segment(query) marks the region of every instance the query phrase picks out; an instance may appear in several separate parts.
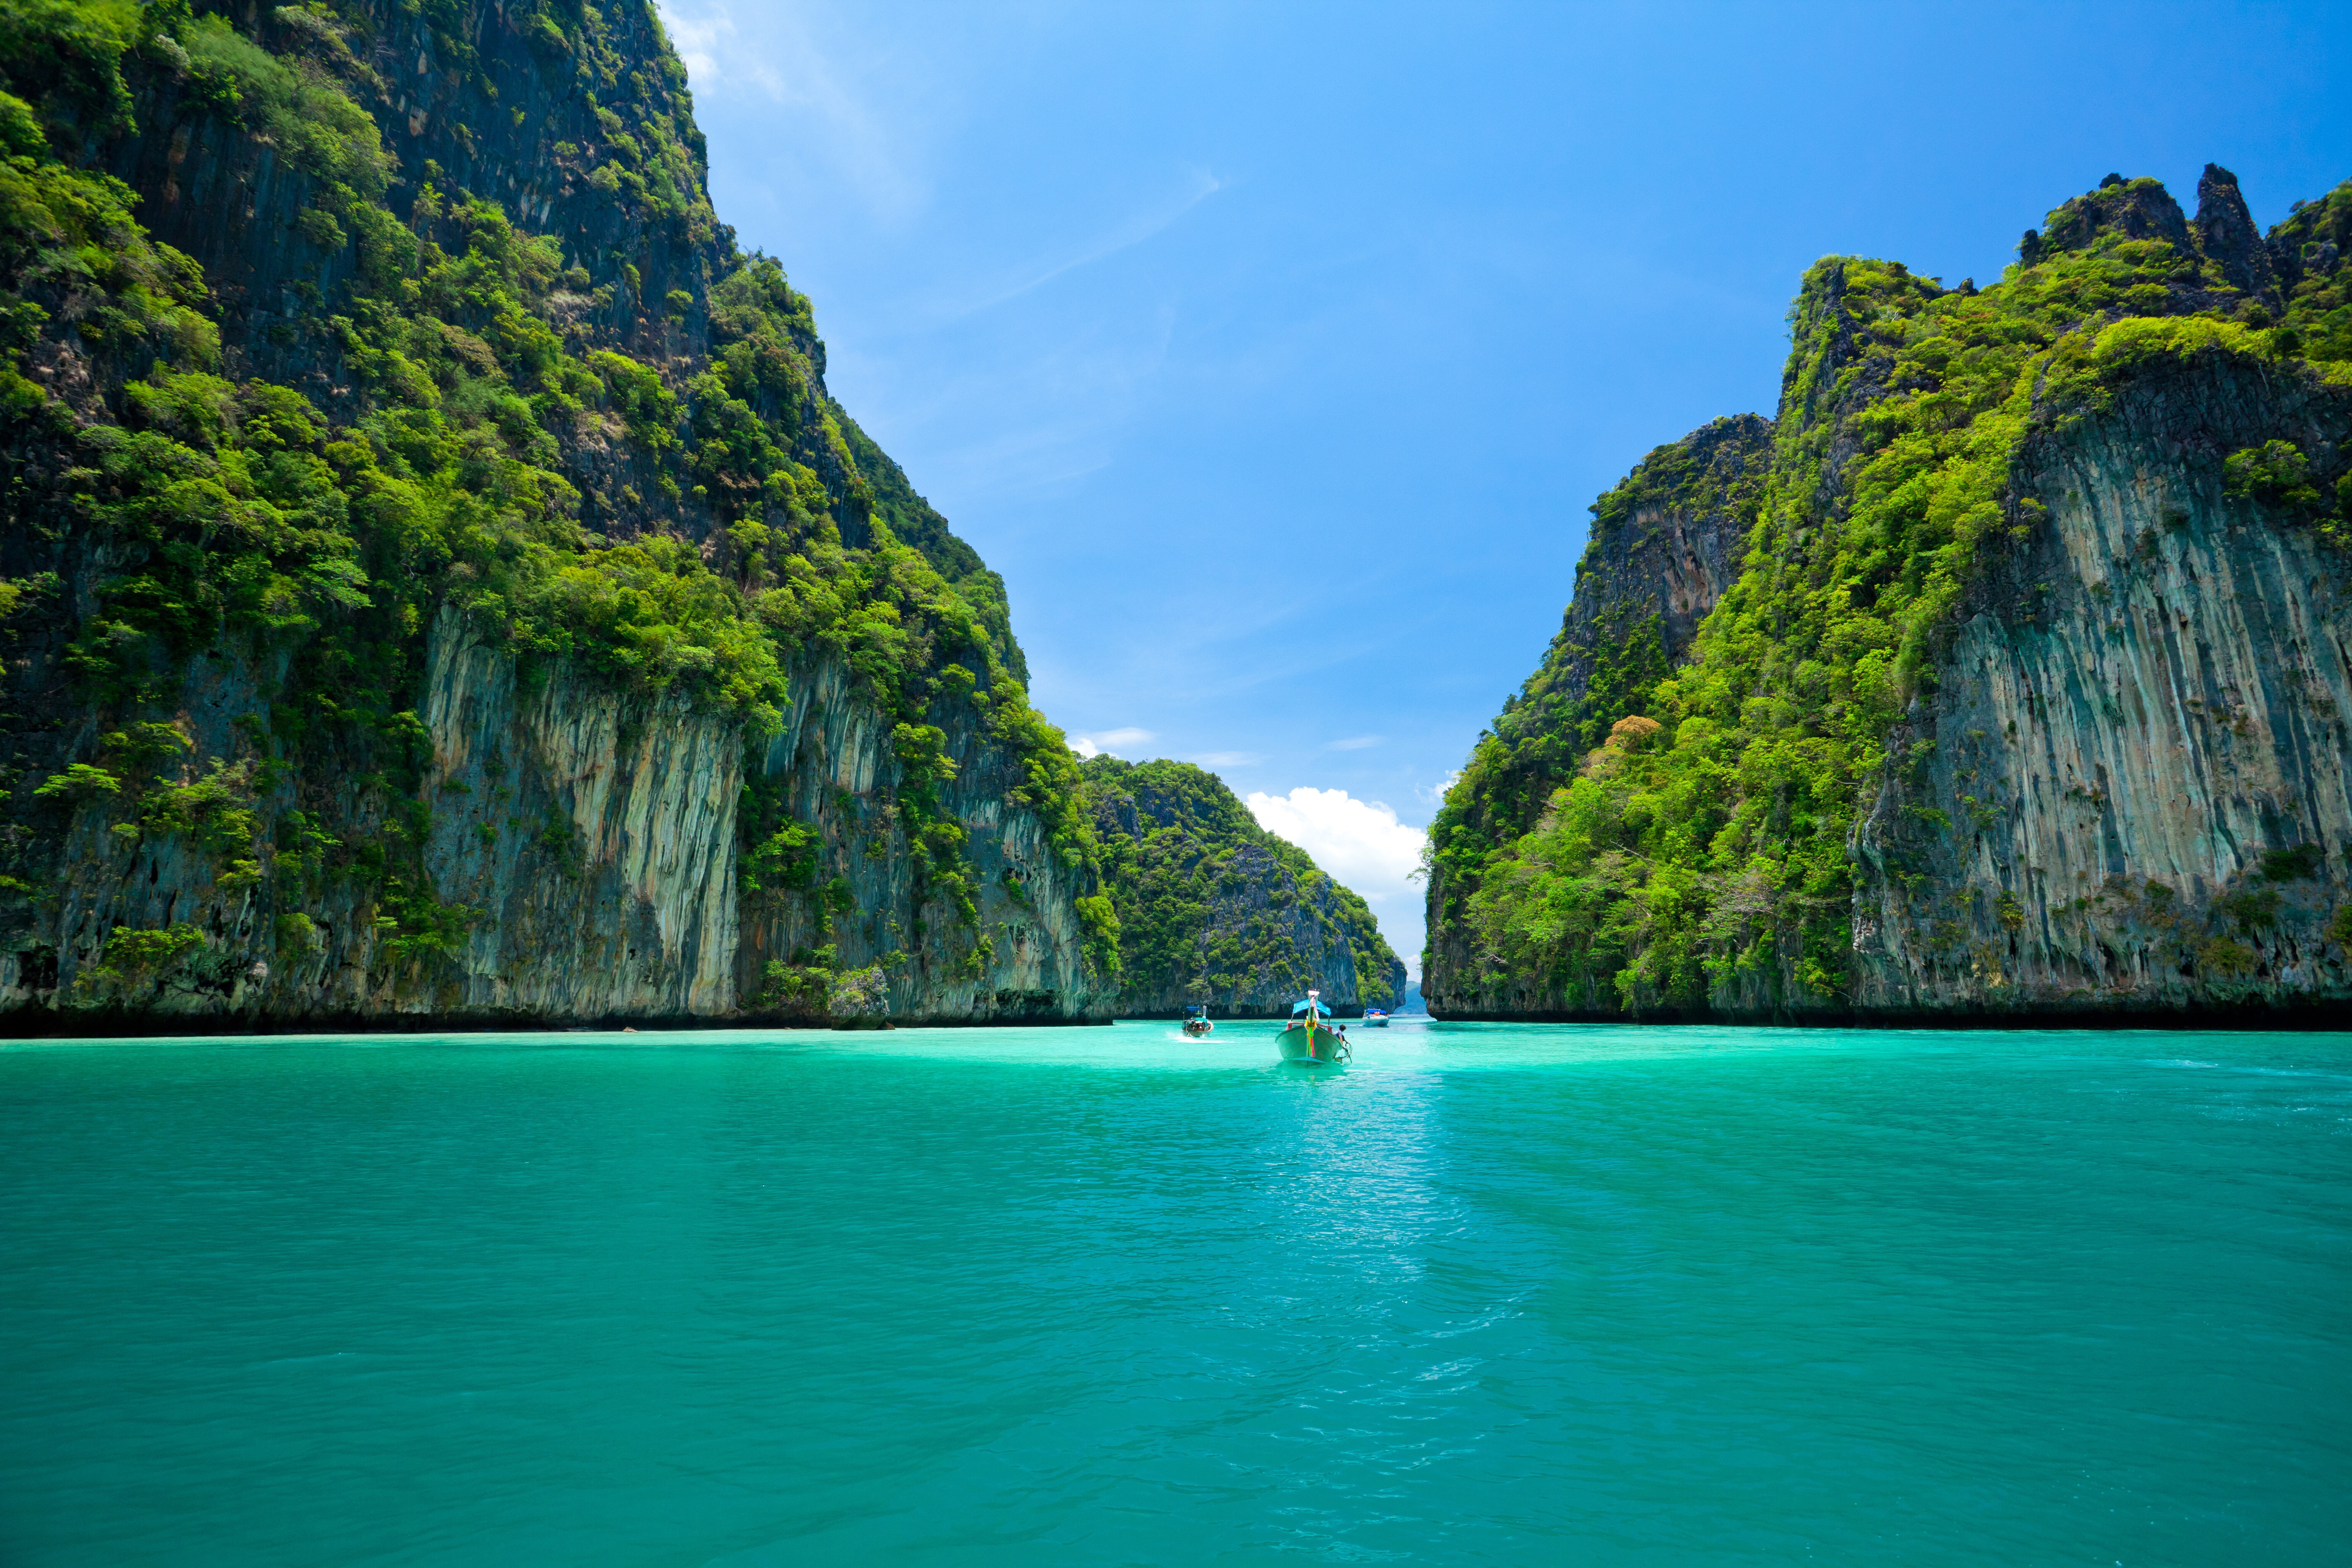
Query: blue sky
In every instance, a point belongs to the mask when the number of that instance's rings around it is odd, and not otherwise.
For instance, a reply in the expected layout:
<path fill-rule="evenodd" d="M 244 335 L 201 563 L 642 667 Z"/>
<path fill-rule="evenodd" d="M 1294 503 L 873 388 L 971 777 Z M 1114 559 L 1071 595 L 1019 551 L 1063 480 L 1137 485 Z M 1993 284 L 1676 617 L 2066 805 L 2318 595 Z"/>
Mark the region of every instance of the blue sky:
<path fill-rule="evenodd" d="M 1996 278 L 2023 228 L 2110 171 L 2163 178 L 2188 208 L 2206 160 L 2232 168 L 2263 226 L 2352 174 L 2352 6 L 971 5 L 663 0 L 691 74 L 719 214 L 814 297 L 835 394 L 1007 582 L 1038 705 L 1074 736 L 1122 755 L 1201 761 L 1370 900 L 1398 949 L 1417 960 L 1420 895 L 1403 879 L 1439 790 L 1559 625 L 1592 500 L 1651 448 L 1722 414 L 1772 411 L 1798 278 L 1824 253 L 1883 255 L 1948 280 Z"/>

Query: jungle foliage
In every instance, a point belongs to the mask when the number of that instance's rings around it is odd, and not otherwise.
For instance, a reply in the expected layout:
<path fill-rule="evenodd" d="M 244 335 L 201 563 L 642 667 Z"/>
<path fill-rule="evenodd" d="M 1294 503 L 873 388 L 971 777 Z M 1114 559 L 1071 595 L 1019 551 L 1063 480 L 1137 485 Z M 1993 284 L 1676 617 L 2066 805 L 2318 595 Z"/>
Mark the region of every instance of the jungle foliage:
<path fill-rule="evenodd" d="M 1634 567 L 1656 565 L 1656 520 L 1670 517 L 1706 523 L 1737 540 L 1750 531 L 1762 494 L 1765 464 L 1752 448 L 1769 445 L 1769 425 L 1751 418 L 1717 420 L 1690 436 L 1655 448 L 1624 479 L 1593 502 L 1588 542 L 1577 568 L 1575 595 L 1537 671 L 1509 698 L 1484 742 L 1486 763 L 1465 772 L 1446 804 L 1452 827 L 1490 843 L 1514 839 L 1535 826 L 1554 789 L 1621 721 L 1648 705 L 1652 689 L 1675 665 L 1656 594 L 1664 574 Z"/>

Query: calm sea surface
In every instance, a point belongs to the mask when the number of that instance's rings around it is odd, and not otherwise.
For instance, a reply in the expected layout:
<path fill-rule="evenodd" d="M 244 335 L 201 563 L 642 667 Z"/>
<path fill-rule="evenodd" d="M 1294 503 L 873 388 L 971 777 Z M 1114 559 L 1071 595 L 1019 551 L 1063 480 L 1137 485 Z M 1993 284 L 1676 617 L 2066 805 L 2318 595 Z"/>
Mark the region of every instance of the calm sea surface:
<path fill-rule="evenodd" d="M 0 1564 L 504 1564 L 1858 1563 L 2273 1564 L 2352 1562 L 2352 1035 L 1853 1033 L 1412 1025 L 1356 1031 L 1360 1064 L 1339 1077 L 1272 1066 L 1271 1025 L 1231 1024 L 1196 1043 L 1159 1023 L 1117 1028 L 32 1044 L 0 1047 Z"/>

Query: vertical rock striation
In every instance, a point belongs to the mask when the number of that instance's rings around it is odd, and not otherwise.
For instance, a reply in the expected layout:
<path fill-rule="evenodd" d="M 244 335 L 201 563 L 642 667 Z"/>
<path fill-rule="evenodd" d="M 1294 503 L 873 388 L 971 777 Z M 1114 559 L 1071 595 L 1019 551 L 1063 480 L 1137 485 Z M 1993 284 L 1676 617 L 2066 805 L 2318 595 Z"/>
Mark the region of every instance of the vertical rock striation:
<path fill-rule="evenodd" d="M 854 671 L 837 659 L 794 667 L 792 704 L 782 732 L 751 752 L 750 766 L 776 787 L 786 817 L 813 830 L 804 880 L 817 896 L 753 898 L 734 961 L 737 989 L 751 1016 L 794 1022 L 825 1016 L 814 982 L 827 973 L 880 966 L 887 974 L 890 1015 L 902 1021 L 940 1023 L 1067 1023 L 1108 1020 L 1117 1003 L 1117 980 L 1088 961 L 1078 901 L 1097 892 L 1092 868 L 1069 864 L 1039 816 L 1019 802 L 1029 777 L 1019 758 L 988 734 L 981 712 L 967 701 L 941 701 L 929 716 L 944 731 L 943 754 L 958 765 L 938 805 L 966 833 L 975 910 L 969 932 L 927 896 L 899 795 L 905 766 L 893 749 L 891 727 L 863 696 Z"/>
<path fill-rule="evenodd" d="M 2352 1000 L 2352 967 L 2326 927 L 2352 881 L 2351 575 L 2343 551 L 2256 495 L 2229 493 L 2225 458 L 2279 438 L 2331 468 L 2352 425 L 2352 391 L 2211 360 L 2159 363 L 2119 386 L 2105 410 L 2029 441 L 2017 462 L 2020 487 L 2046 502 L 2049 520 L 1978 584 L 1937 668 L 1937 681 L 1891 733 L 1886 775 L 1856 830 L 1855 1006 L 1874 1013 L 2142 1016 Z"/>

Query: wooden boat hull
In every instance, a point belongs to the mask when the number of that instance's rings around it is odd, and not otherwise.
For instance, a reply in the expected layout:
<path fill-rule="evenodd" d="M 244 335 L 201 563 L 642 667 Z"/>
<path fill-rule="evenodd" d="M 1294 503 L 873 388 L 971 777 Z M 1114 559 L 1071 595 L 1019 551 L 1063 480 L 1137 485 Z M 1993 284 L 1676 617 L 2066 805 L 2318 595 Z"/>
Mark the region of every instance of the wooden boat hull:
<path fill-rule="evenodd" d="M 1329 1067 L 1339 1065 L 1345 1058 L 1345 1046 L 1334 1032 L 1318 1025 L 1314 1026 L 1296 1026 L 1286 1028 L 1279 1037 L 1282 1060 L 1308 1066 Z"/>
<path fill-rule="evenodd" d="M 1182 1032 L 1188 1036 L 1195 1037 L 1204 1037 L 1213 1032 L 1213 1025 L 1205 1019 L 1185 1020 L 1182 1026 Z"/>

